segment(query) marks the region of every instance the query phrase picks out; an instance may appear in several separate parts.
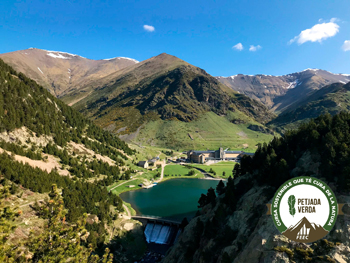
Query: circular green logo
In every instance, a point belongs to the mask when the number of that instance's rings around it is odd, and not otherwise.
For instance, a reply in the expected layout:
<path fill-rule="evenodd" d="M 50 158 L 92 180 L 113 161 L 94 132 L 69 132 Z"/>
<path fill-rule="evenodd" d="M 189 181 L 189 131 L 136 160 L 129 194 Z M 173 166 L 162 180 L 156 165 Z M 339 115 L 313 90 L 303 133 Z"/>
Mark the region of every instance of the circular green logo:
<path fill-rule="evenodd" d="M 310 243 L 322 238 L 332 229 L 335 224 L 338 213 L 338 206 L 336 198 L 333 192 L 327 184 L 316 178 L 303 176 L 291 179 L 284 183 L 276 192 L 271 205 L 271 211 L 273 220 L 275 225 L 280 232 L 288 238 L 297 242 Z"/>

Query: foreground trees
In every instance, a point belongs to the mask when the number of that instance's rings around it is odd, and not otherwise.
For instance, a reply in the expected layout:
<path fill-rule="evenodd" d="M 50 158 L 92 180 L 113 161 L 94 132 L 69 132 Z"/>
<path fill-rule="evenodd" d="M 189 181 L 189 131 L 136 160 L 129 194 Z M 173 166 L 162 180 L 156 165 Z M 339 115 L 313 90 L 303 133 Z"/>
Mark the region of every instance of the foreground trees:
<path fill-rule="evenodd" d="M 63 199 L 58 192 L 56 185 L 53 185 L 50 194 L 50 200 L 44 203 L 39 209 L 39 214 L 48 220 L 43 232 L 39 234 L 32 232 L 28 240 L 22 244 L 15 246 L 7 245 L 6 241 L 9 234 L 13 228 L 10 223 L 10 219 L 14 217 L 16 213 L 4 213 L 9 210 L 0 210 L 1 219 L 0 224 L 1 239 L 0 240 L 0 262 L 86 262 L 91 263 L 95 262 L 112 263 L 112 256 L 107 248 L 105 254 L 101 260 L 97 255 L 92 255 L 92 250 L 91 246 L 87 249 L 84 245 L 90 233 L 85 229 L 85 222 L 86 214 L 83 219 L 79 220 L 74 224 L 67 224 L 65 216 L 67 211 L 64 207 Z M 0 197 L 2 201 L 6 189 L 2 191 Z"/>
<path fill-rule="evenodd" d="M 11 224 L 14 219 L 18 214 L 7 206 L 4 207 L 3 204 L 4 199 L 8 197 L 10 195 L 9 188 L 10 187 L 6 186 L 0 189 L 0 262 L 14 262 L 14 256 L 15 254 L 11 247 L 7 242 L 9 235 L 15 227 Z"/>

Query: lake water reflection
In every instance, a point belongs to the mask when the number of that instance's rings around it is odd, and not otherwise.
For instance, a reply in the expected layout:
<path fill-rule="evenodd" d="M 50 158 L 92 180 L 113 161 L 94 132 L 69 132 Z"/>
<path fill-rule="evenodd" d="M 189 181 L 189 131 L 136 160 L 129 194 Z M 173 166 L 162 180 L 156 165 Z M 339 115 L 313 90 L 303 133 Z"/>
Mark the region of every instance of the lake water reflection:
<path fill-rule="evenodd" d="M 198 209 L 198 201 L 202 193 L 206 194 L 208 189 L 213 186 L 214 190 L 219 181 L 217 180 L 191 179 L 173 179 L 158 184 L 152 188 L 131 191 L 120 194 L 120 197 L 126 202 L 130 203 L 137 213 L 137 215 L 154 216 L 181 221 L 185 216 L 189 219 L 193 217 Z"/>

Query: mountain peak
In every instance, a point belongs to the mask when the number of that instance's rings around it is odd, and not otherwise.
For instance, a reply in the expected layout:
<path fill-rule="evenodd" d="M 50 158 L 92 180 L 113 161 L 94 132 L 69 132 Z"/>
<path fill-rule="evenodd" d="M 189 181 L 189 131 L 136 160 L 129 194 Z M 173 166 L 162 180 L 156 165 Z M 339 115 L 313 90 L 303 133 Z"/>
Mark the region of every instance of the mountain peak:
<path fill-rule="evenodd" d="M 31 78 L 52 92 L 55 96 L 60 96 L 64 93 L 72 88 L 76 88 L 81 87 L 84 83 L 97 80 L 122 69 L 134 65 L 139 61 L 129 58 L 123 57 L 119 57 L 109 60 L 96 60 L 88 59 L 78 55 L 66 52 L 48 50 L 33 48 L 28 48 L 30 49 L 21 50 L 8 53 L 0 54 L 0 58 L 10 65 L 18 71 L 23 73 Z"/>
<path fill-rule="evenodd" d="M 280 76 L 275 76 L 262 74 L 254 75 L 255 76 L 238 74 L 227 77 L 218 77 L 217 79 L 222 83 L 234 90 L 244 94 L 254 99 L 258 100 L 274 111 L 282 112 L 295 106 L 307 96 L 316 90 L 318 90 L 327 85 L 339 82 L 344 84 L 350 82 L 350 77 L 345 74 L 336 74 L 320 69 L 308 68 L 302 71 Z"/>
<path fill-rule="evenodd" d="M 308 68 L 303 70 L 300 72 L 311 71 L 318 71 L 321 69 L 312 68 Z"/>
<path fill-rule="evenodd" d="M 134 62 L 135 64 L 140 62 L 137 60 L 132 58 L 119 56 L 111 58 L 95 60 L 93 59 L 89 59 L 80 55 L 74 54 L 68 52 L 40 49 L 32 47 L 29 48 L 24 50 L 21 50 L 8 53 L 0 54 L 3 55 L 14 53 L 20 53 L 25 55 L 29 55 L 44 54 L 48 56 L 53 58 L 64 59 L 69 60 L 75 58 L 81 58 L 86 59 L 92 61 L 107 61 L 124 60 L 128 60 Z"/>
<path fill-rule="evenodd" d="M 17 51 L 14 52 L 21 52 L 27 55 L 29 54 L 25 52 L 28 51 L 33 51 L 42 53 L 46 53 L 46 55 L 47 55 L 54 58 L 67 59 L 71 59 L 75 57 L 78 58 L 84 58 L 82 56 L 66 52 L 61 51 L 57 51 L 41 49 L 31 47 L 25 50 Z"/>
<path fill-rule="evenodd" d="M 101 59 L 105 61 L 115 60 L 119 59 L 117 60 L 128 60 L 132 61 L 136 63 L 140 63 L 139 62 L 138 60 L 126 57 L 116 57 L 112 58 L 106 59 Z"/>
<path fill-rule="evenodd" d="M 162 60 L 169 61 L 181 61 L 185 63 L 186 63 L 186 62 L 175 56 L 165 53 L 162 53 L 156 56 L 151 58 L 152 59 Z"/>

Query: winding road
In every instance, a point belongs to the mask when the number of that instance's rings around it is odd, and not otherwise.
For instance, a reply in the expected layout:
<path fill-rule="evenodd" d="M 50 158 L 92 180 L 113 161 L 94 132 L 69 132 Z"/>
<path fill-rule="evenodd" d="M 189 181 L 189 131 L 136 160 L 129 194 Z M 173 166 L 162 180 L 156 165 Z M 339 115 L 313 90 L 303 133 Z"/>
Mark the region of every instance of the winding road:
<path fill-rule="evenodd" d="M 159 179 L 154 182 L 159 182 L 163 180 L 164 176 L 164 169 L 166 165 L 165 160 L 161 165 L 161 174 Z"/>
<path fill-rule="evenodd" d="M 126 212 L 127 216 L 131 217 L 131 214 L 127 206 L 123 203 L 123 206 Z"/>
<path fill-rule="evenodd" d="M 135 179 L 131 179 L 122 183 L 115 186 L 109 190 L 109 192 L 122 185 L 128 182 L 130 182 L 135 180 L 138 178 L 133 178 Z"/>

